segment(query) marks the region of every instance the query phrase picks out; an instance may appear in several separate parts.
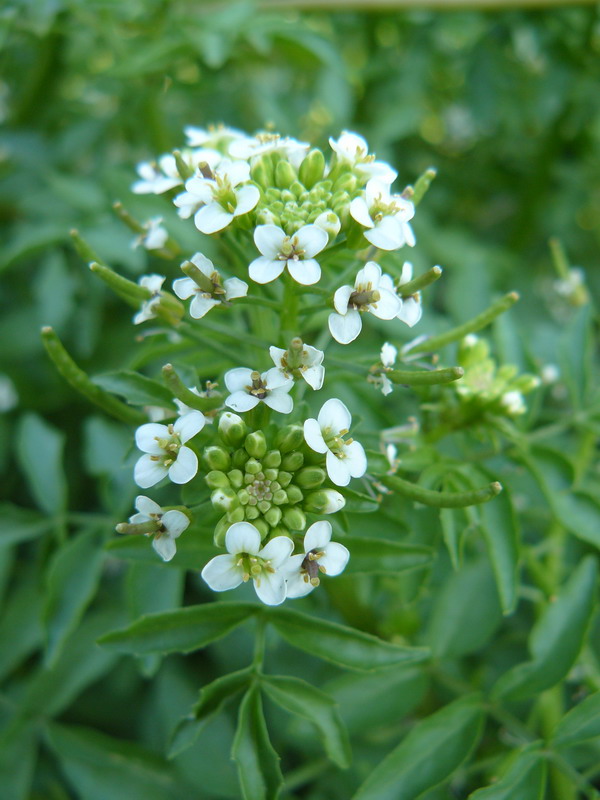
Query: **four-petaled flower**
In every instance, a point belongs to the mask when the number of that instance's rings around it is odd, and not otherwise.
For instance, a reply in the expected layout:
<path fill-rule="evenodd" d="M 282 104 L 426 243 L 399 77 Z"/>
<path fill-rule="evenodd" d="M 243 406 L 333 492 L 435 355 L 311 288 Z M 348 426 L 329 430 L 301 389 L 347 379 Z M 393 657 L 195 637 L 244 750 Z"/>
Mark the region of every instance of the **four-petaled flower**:
<path fill-rule="evenodd" d="M 398 287 L 397 291 L 402 301 L 402 306 L 397 316 L 399 319 L 410 327 L 413 327 L 421 318 L 422 314 L 421 293 L 418 291 L 410 295 L 403 294 L 403 286 L 411 281 L 413 276 L 413 264 L 407 261 L 403 265 L 401 275 L 398 282 Z"/>
<path fill-rule="evenodd" d="M 288 560 L 285 567 L 287 586 L 287 597 L 292 598 L 303 597 L 312 591 L 320 582 L 319 573 L 336 576 L 342 573 L 349 559 L 350 553 L 344 545 L 336 542 L 331 542 L 332 526 L 328 521 L 319 521 L 310 526 L 304 537 L 304 554 L 293 555 Z"/>
<path fill-rule="evenodd" d="M 156 484 L 166 476 L 174 483 L 183 484 L 191 480 L 196 474 L 198 467 L 198 458 L 192 449 L 183 445 L 201 431 L 205 423 L 204 415 L 198 411 L 180 416 L 173 424 L 145 423 L 136 430 L 135 439 L 137 447 L 145 453 L 136 463 L 134 470 L 134 480 L 141 488 L 148 488 Z"/>
<path fill-rule="evenodd" d="M 159 250 L 164 247 L 169 237 L 169 234 L 162 224 L 163 217 L 156 217 L 149 220 L 143 225 L 144 231 L 135 238 L 132 243 L 132 248 L 135 249 L 140 246 L 149 251 Z"/>
<path fill-rule="evenodd" d="M 277 133 L 265 132 L 259 132 L 253 137 L 241 137 L 231 142 L 228 149 L 229 154 L 232 158 L 248 160 L 255 158 L 264 154 L 277 152 L 283 154 L 294 166 L 298 167 L 311 146 L 307 143 L 299 141 L 290 137 L 284 137 Z"/>
<path fill-rule="evenodd" d="M 382 365 L 385 370 L 390 370 L 395 364 L 397 356 L 397 348 L 391 344 L 386 342 L 381 348 L 380 359 Z M 372 377 L 372 382 L 376 385 L 380 387 L 383 395 L 386 396 L 393 391 L 393 384 L 384 372 L 380 374 Z"/>
<path fill-rule="evenodd" d="M 363 233 L 364 237 L 375 247 L 388 251 L 395 250 L 407 244 L 411 247 L 415 245 L 415 238 L 409 221 L 414 215 L 414 203 L 400 195 L 390 194 L 388 186 L 380 181 L 370 179 L 365 188 L 365 197 L 360 196 L 353 199 L 350 205 L 350 215 L 361 225 L 367 229 Z"/>
<path fill-rule="evenodd" d="M 293 401 L 289 394 L 289 392 L 293 385 L 293 379 L 285 377 L 279 369 L 273 368 L 261 374 L 248 368 L 239 367 L 228 371 L 224 376 L 225 385 L 231 393 L 225 401 L 225 405 L 234 410 L 240 412 L 248 411 L 257 406 L 259 402 L 263 402 L 273 410 L 286 414 L 291 412 L 293 408 Z"/>
<path fill-rule="evenodd" d="M 258 598 L 267 605 L 279 605 L 285 600 L 286 594 L 285 572 L 281 569 L 288 560 L 293 548 L 293 541 L 285 536 L 277 536 L 261 548 L 261 536 L 256 527 L 248 522 L 233 523 L 227 531 L 225 538 L 225 544 L 228 554 L 219 555 L 210 560 L 203 569 L 201 575 L 210 588 L 217 592 L 231 590 L 252 578 Z"/>
<path fill-rule="evenodd" d="M 366 264 L 357 274 L 354 286 L 342 286 L 335 292 L 333 300 L 336 312 L 329 315 L 329 328 L 333 337 L 341 344 L 347 344 L 353 341 L 359 334 L 362 328 L 361 312 L 368 312 L 381 319 L 390 320 L 397 316 L 401 308 L 401 301 L 393 289 L 393 284 L 388 276 L 384 276 L 379 265 L 371 261 Z"/>
<path fill-rule="evenodd" d="M 231 161 L 224 159 L 213 170 L 208 166 L 201 166 L 202 174 L 190 178 L 185 185 L 186 191 L 175 198 L 174 202 L 178 209 L 179 216 L 187 220 L 194 213 L 194 221 L 198 230 L 205 234 L 212 234 L 225 228 L 237 217 L 247 213 L 255 207 L 260 198 L 260 190 L 255 186 L 247 183 L 250 179 L 250 168 L 248 163 L 243 161 Z"/>
<path fill-rule="evenodd" d="M 305 344 L 299 339 L 293 339 L 289 351 L 273 346 L 269 348 L 270 355 L 275 365 L 286 378 L 293 377 L 302 377 L 314 391 L 321 389 L 324 381 L 325 370 L 323 366 L 324 354 L 321 350 Z"/>
<path fill-rule="evenodd" d="M 200 319 L 213 307 L 236 298 L 247 296 L 248 285 L 243 281 L 235 277 L 228 278 L 221 284 L 221 278 L 212 261 L 200 253 L 196 253 L 190 260 L 199 270 L 206 281 L 202 287 L 190 277 L 176 279 L 173 283 L 173 291 L 180 299 L 184 300 L 193 297 L 189 310 L 190 314 L 193 318 Z"/>
<path fill-rule="evenodd" d="M 140 179 L 132 185 L 132 191 L 137 194 L 161 194 L 183 183 L 183 181 L 179 174 L 174 156 L 170 154 L 166 154 L 159 157 L 157 161 L 149 162 L 143 162 L 137 165 L 136 169 Z"/>
<path fill-rule="evenodd" d="M 350 481 L 350 477 L 359 478 L 366 472 L 367 464 L 365 452 L 361 444 L 351 439 L 344 440 L 344 436 L 350 431 L 352 418 L 349 411 L 341 400 L 333 398 L 325 402 L 320 411 L 317 419 L 312 418 L 304 421 L 304 438 L 309 447 L 318 453 L 326 454 L 326 466 L 329 477 L 333 483 L 339 486 L 346 486 Z"/>
<path fill-rule="evenodd" d="M 341 163 L 350 163 L 356 173 L 367 178 L 376 178 L 387 185 L 393 183 L 397 176 L 397 172 L 387 163 L 375 160 L 375 156 L 368 153 L 368 144 L 363 137 L 355 133 L 344 131 L 337 140 L 330 137 L 329 143 Z"/>
<path fill-rule="evenodd" d="M 151 292 L 151 296 L 146 300 L 143 301 L 139 311 L 133 318 L 134 324 L 139 324 L 150 319 L 156 318 L 155 308 L 160 302 L 162 293 L 161 289 L 166 277 L 156 274 L 140 276 L 138 284 Z"/>
<path fill-rule="evenodd" d="M 187 515 L 179 510 L 173 509 L 165 511 L 156 502 L 145 496 L 140 495 L 136 498 L 135 507 L 139 512 L 129 518 L 130 524 L 136 525 L 151 522 L 159 523 L 159 528 L 153 536 L 152 545 L 154 549 L 164 561 L 170 561 L 176 553 L 176 545 L 175 540 L 188 528 L 190 521 Z"/>
<path fill-rule="evenodd" d="M 293 236 L 289 236 L 278 226 L 271 224 L 257 226 L 254 233 L 254 241 L 262 255 L 250 263 L 249 268 L 250 278 L 260 284 L 265 284 L 278 278 L 286 267 L 294 280 L 303 285 L 312 285 L 321 278 L 321 266 L 313 257 L 327 245 L 328 235 L 324 229 L 314 224 L 302 226 Z"/>

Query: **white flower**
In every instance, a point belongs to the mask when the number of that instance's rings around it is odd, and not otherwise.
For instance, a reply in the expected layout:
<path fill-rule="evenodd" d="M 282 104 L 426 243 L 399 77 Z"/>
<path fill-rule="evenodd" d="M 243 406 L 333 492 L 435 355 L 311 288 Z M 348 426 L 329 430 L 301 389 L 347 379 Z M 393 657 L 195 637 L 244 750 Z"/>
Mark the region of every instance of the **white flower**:
<path fill-rule="evenodd" d="M 156 484 L 167 475 L 172 482 L 179 484 L 187 483 L 197 474 L 198 460 L 193 450 L 183 445 L 201 431 L 205 423 L 204 415 L 197 411 L 180 417 L 172 424 L 166 425 L 152 422 L 141 425 L 135 432 L 136 446 L 145 453 L 136 463 L 134 470 L 134 480 L 141 488 L 148 488 Z"/>
<path fill-rule="evenodd" d="M 289 558 L 285 567 L 287 586 L 287 598 L 298 598 L 307 595 L 320 583 L 319 572 L 332 576 L 336 576 L 342 573 L 349 559 L 350 553 L 344 545 L 336 542 L 331 542 L 332 526 L 328 521 L 319 521 L 310 526 L 304 537 L 304 554 L 294 555 Z"/>
<path fill-rule="evenodd" d="M 232 158 L 236 158 L 248 160 L 267 153 L 280 152 L 287 158 L 293 166 L 298 167 L 309 149 L 310 144 L 288 137 L 283 137 L 278 133 L 260 132 L 253 137 L 240 138 L 232 142 L 229 146 L 229 154 Z"/>
<path fill-rule="evenodd" d="M 354 287 L 346 286 L 340 287 L 334 294 L 334 306 L 337 312 L 329 315 L 329 328 L 332 335 L 337 341 L 346 345 L 356 339 L 362 328 L 361 312 L 368 312 L 381 319 L 390 320 L 397 316 L 401 308 L 401 301 L 393 290 L 393 284 L 390 277 L 382 274 L 381 269 L 375 262 L 367 262 L 364 268 L 358 272 L 355 281 Z"/>
<path fill-rule="evenodd" d="M 231 161 L 224 159 L 213 170 L 209 170 L 210 177 L 194 176 L 185 182 L 186 191 L 175 198 L 174 203 L 179 208 L 178 215 L 186 220 L 194 213 L 194 221 L 197 229 L 206 234 L 212 234 L 225 228 L 237 217 L 247 213 L 255 207 L 260 198 L 259 189 L 253 185 L 244 185 L 250 178 L 250 167 L 245 161 Z"/>
<path fill-rule="evenodd" d="M 230 369 L 224 376 L 225 385 L 231 394 L 225 401 L 225 405 L 235 411 L 242 412 L 250 410 L 258 405 L 262 401 L 273 410 L 286 414 L 291 412 L 293 408 L 293 401 L 289 394 L 294 382 L 291 378 L 286 378 L 279 369 L 273 368 L 261 374 L 248 368 L 239 368 Z"/>
<path fill-rule="evenodd" d="M 221 278 L 212 261 L 200 253 L 196 253 L 190 260 L 207 279 L 206 287 L 201 287 L 190 277 L 176 279 L 173 283 L 173 291 L 179 298 L 184 300 L 193 297 L 189 310 L 190 314 L 193 318 L 200 319 L 213 307 L 219 305 L 224 301 L 229 301 L 233 299 L 246 296 L 249 286 L 243 281 L 235 277 L 226 279 L 221 286 Z"/>
<path fill-rule="evenodd" d="M 275 365 L 286 378 L 298 376 L 303 378 L 315 391 L 322 388 L 325 370 L 322 364 L 324 357 L 324 352 L 303 343 L 298 339 L 294 339 L 289 351 L 273 346 L 269 348 L 270 355 Z M 297 341 L 298 347 L 293 346 Z"/>
<path fill-rule="evenodd" d="M 383 366 L 387 368 L 391 368 L 395 364 L 397 356 L 397 348 L 390 343 L 386 342 L 381 348 L 380 359 Z"/>
<path fill-rule="evenodd" d="M 365 197 L 360 196 L 353 199 L 350 204 L 350 215 L 361 225 L 368 229 L 363 232 L 365 238 L 376 247 L 388 251 L 395 250 L 407 244 L 411 247 L 415 245 L 415 238 L 409 221 L 414 215 L 414 207 L 413 203 L 400 195 L 391 195 L 387 185 L 377 180 L 370 180 L 365 187 Z"/>
<path fill-rule="evenodd" d="M 183 183 L 178 171 L 175 159 L 171 154 L 165 154 L 156 161 L 148 162 L 143 162 L 137 165 L 136 170 L 141 179 L 133 184 L 131 188 L 134 193 L 139 194 L 161 194 Z"/>
<path fill-rule="evenodd" d="M 304 438 L 309 447 L 319 453 L 326 454 L 326 466 L 328 474 L 333 483 L 339 486 L 346 486 L 349 482 L 351 477 L 357 478 L 362 476 L 366 472 L 367 464 L 366 456 L 362 445 L 352 439 L 344 440 L 344 435 L 348 433 L 350 428 L 352 419 L 349 411 L 342 401 L 334 398 L 325 402 L 320 411 L 317 419 L 307 419 L 304 424 Z"/>
<path fill-rule="evenodd" d="M 315 225 L 324 229 L 328 235 L 330 241 L 334 241 L 341 229 L 341 222 L 337 214 L 331 210 L 326 210 L 320 214 L 314 221 Z"/>
<path fill-rule="evenodd" d="M 139 524 L 147 522 L 159 522 L 161 526 L 153 538 L 152 546 L 164 561 L 170 561 L 174 556 L 176 552 L 175 540 L 188 528 L 190 521 L 186 514 L 176 509 L 172 509 L 165 512 L 157 503 L 145 496 L 136 497 L 135 506 L 139 513 L 135 514 L 128 519 L 131 524 Z"/>
<path fill-rule="evenodd" d="M 507 413 L 511 415 L 518 415 L 522 414 L 526 411 L 526 407 L 522 393 L 513 389 L 501 395 L 500 400 L 500 404 Z"/>
<path fill-rule="evenodd" d="M 380 161 L 376 161 L 374 156 L 368 154 L 368 146 L 366 140 L 361 136 L 351 132 L 343 131 L 338 140 L 330 138 L 329 143 L 340 162 L 351 164 L 355 172 L 367 178 L 377 178 L 383 183 L 390 185 L 397 178 L 397 172 L 387 163 Z"/>
<path fill-rule="evenodd" d="M 162 225 L 163 217 L 156 217 L 147 221 L 143 226 L 144 232 L 139 234 L 132 242 L 132 248 L 135 249 L 141 246 L 150 251 L 161 249 L 166 243 L 169 237 L 167 230 Z"/>
<path fill-rule="evenodd" d="M 151 319 L 156 318 L 155 308 L 160 302 L 162 294 L 162 286 L 166 277 L 156 274 L 152 274 L 139 277 L 138 284 L 151 292 L 151 296 L 143 302 L 138 313 L 133 318 L 134 324 L 140 324 L 145 321 Z"/>
<path fill-rule="evenodd" d="M 255 526 L 247 522 L 233 523 L 227 531 L 225 538 L 225 543 L 228 554 L 219 555 L 210 560 L 201 572 L 202 577 L 212 590 L 218 592 L 233 589 L 252 578 L 259 600 L 268 605 L 279 605 L 285 600 L 286 594 L 285 575 L 282 568 L 287 561 L 293 549 L 293 541 L 285 536 L 276 536 L 261 549 L 261 536 Z"/>
<path fill-rule="evenodd" d="M 411 281 L 413 276 L 413 268 L 412 263 L 406 261 L 403 265 L 397 292 L 401 297 L 402 305 L 397 317 L 411 328 L 421 319 L 422 314 L 421 293 L 418 291 L 410 295 L 403 294 L 403 286 Z"/>
<path fill-rule="evenodd" d="M 262 255 L 249 264 L 249 274 L 251 279 L 260 284 L 265 284 L 279 277 L 286 266 L 294 280 L 303 285 L 312 285 L 321 278 L 321 267 L 313 257 L 327 245 L 329 235 L 320 227 L 314 224 L 302 226 L 293 236 L 289 236 L 278 226 L 271 224 L 256 226 L 254 234 L 254 241 Z"/>
<path fill-rule="evenodd" d="M 230 140 L 247 138 L 247 134 L 239 130 L 222 125 L 210 126 L 206 129 L 193 126 L 187 126 L 183 129 L 187 139 L 187 142 L 190 147 L 213 148 L 218 149 L 227 145 Z"/>

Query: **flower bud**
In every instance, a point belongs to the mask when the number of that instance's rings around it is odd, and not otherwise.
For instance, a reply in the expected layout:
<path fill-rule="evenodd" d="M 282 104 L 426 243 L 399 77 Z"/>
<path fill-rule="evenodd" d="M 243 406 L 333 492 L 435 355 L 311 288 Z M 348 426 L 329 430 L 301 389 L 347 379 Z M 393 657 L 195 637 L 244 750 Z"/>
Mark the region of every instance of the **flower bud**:
<path fill-rule="evenodd" d="M 267 500 L 260 500 L 257 506 L 260 513 L 264 515 L 271 507 L 271 502 Z"/>
<path fill-rule="evenodd" d="M 282 458 L 280 452 L 276 450 L 272 450 L 267 453 L 262 459 L 263 466 L 265 469 L 275 469 L 279 467 L 281 463 Z"/>
<path fill-rule="evenodd" d="M 245 515 L 246 519 L 250 520 L 254 520 L 260 516 L 260 512 L 257 506 L 247 505 L 245 508 Z"/>
<path fill-rule="evenodd" d="M 304 457 L 302 453 L 298 451 L 294 451 L 287 454 L 283 457 L 281 466 L 284 471 L 294 472 L 302 467 L 304 462 Z"/>
<path fill-rule="evenodd" d="M 230 488 L 216 488 L 211 495 L 211 502 L 214 508 L 224 513 L 228 513 L 239 506 L 239 501 L 236 493 Z"/>
<path fill-rule="evenodd" d="M 250 495 L 248 491 L 245 489 L 240 489 L 237 494 L 239 502 L 243 505 L 247 505 L 250 499 Z"/>
<path fill-rule="evenodd" d="M 270 532 L 269 541 L 278 536 L 285 536 L 291 538 L 289 529 L 283 524 L 281 523 L 272 528 Z"/>
<path fill-rule="evenodd" d="M 273 164 L 268 155 L 263 155 L 254 162 L 251 168 L 250 173 L 252 180 L 259 184 L 265 188 L 272 186 L 274 179 Z"/>
<path fill-rule="evenodd" d="M 257 518 L 253 523 L 261 535 L 262 540 L 270 531 L 268 523 L 262 518 Z"/>
<path fill-rule="evenodd" d="M 247 431 L 246 425 L 242 418 L 231 412 L 224 412 L 219 419 L 218 428 L 220 438 L 228 445 L 237 446 L 243 441 Z"/>
<path fill-rule="evenodd" d="M 275 171 L 275 182 L 277 186 L 282 189 L 289 189 L 293 182 L 298 180 L 296 172 L 290 163 L 285 160 L 281 160 L 276 164 Z"/>
<path fill-rule="evenodd" d="M 244 477 L 242 472 L 238 469 L 233 469 L 226 474 L 232 487 L 236 489 L 240 489 L 243 485 L 244 481 Z"/>
<path fill-rule="evenodd" d="M 215 470 L 208 472 L 205 476 L 205 480 L 207 484 L 211 489 L 224 488 L 230 488 L 229 480 L 226 474 L 220 471 Z"/>
<path fill-rule="evenodd" d="M 262 471 L 262 463 L 253 458 L 249 458 L 246 463 L 245 468 L 246 473 L 252 475 L 256 475 Z"/>
<path fill-rule="evenodd" d="M 273 497 L 272 502 L 276 505 L 282 505 L 288 502 L 287 492 L 283 489 L 280 489 L 273 493 Z"/>
<path fill-rule="evenodd" d="M 272 506 L 264 515 L 264 517 L 268 524 L 272 527 L 278 525 L 282 517 L 282 513 L 280 508 L 276 506 Z"/>
<path fill-rule="evenodd" d="M 289 187 L 290 191 L 294 194 L 296 198 L 300 201 L 301 195 L 305 194 L 305 187 L 296 179 Z"/>
<path fill-rule="evenodd" d="M 276 444 L 278 448 L 283 454 L 297 449 L 301 445 L 304 440 L 303 426 L 290 424 L 282 428 L 278 433 L 276 439 Z"/>
<path fill-rule="evenodd" d="M 334 513 L 342 509 L 345 504 L 345 500 L 341 493 L 332 489 L 324 489 L 319 491 L 308 494 L 305 498 L 303 506 L 305 511 L 318 514 L 327 514 Z"/>
<path fill-rule="evenodd" d="M 359 184 L 356 176 L 348 171 L 340 175 L 335 181 L 333 188 L 335 192 L 342 191 L 350 193 L 354 192 Z"/>
<path fill-rule="evenodd" d="M 240 469 L 244 468 L 246 463 L 248 460 L 248 455 L 245 449 L 240 448 L 233 452 L 232 463 L 235 468 Z"/>
<path fill-rule="evenodd" d="M 225 537 L 228 530 L 231 524 L 228 520 L 226 516 L 223 516 L 218 522 L 215 528 L 213 539 L 215 546 L 222 548 L 225 543 Z"/>
<path fill-rule="evenodd" d="M 309 189 L 310 189 L 319 181 L 323 178 L 325 167 L 325 158 L 323 152 L 318 149 L 313 149 L 306 155 L 301 164 L 299 170 L 299 177 L 302 184 Z"/>
<path fill-rule="evenodd" d="M 266 479 L 272 481 L 270 482 L 276 481 L 277 478 L 279 473 L 277 469 L 265 469 L 263 470 L 265 478 Z M 264 460 L 263 462 L 263 466 L 264 464 Z"/>
<path fill-rule="evenodd" d="M 244 447 L 249 455 L 257 459 L 261 459 L 267 452 L 267 444 L 263 431 L 255 431 L 247 435 L 244 442 Z"/>
<path fill-rule="evenodd" d="M 314 466 L 302 468 L 296 475 L 294 480 L 297 485 L 303 489 L 312 489 L 317 488 L 322 485 L 326 478 L 326 472 L 322 468 Z"/>
<path fill-rule="evenodd" d="M 458 356 L 458 360 L 461 366 L 466 367 L 471 366 L 484 360 L 489 357 L 489 346 L 487 342 L 473 334 L 468 334 L 462 341 L 459 347 Z"/>
<path fill-rule="evenodd" d="M 529 374 L 523 374 L 514 380 L 511 385 L 511 389 L 527 394 L 539 386 L 541 382 L 539 377 Z"/>
<path fill-rule="evenodd" d="M 341 228 L 341 222 L 338 216 L 331 210 L 325 210 L 315 218 L 314 224 L 323 229 L 328 234 L 330 242 L 334 240 L 338 234 Z"/>
<path fill-rule="evenodd" d="M 279 471 L 277 481 L 282 488 L 286 488 L 290 483 L 292 478 L 292 474 L 288 472 L 284 471 Z"/>
<path fill-rule="evenodd" d="M 296 507 L 292 508 L 287 508 L 283 513 L 283 522 L 291 531 L 302 531 L 306 526 L 306 518 L 303 512 L 299 508 Z"/>
<path fill-rule="evenodd" d="M 223 448 L 219 446 L 207 446 L 202 453 L 203 460 L 206 466 L 210 470 L 217 470 L 225 472 L 229 469 L 231 461 L 229 453 Z"/>
<path fill-rule="evenodd" d="M 227 518 L 230 523 L 240 522 L 244 520 L 245 516 L 245 511 L 243 507 L 239 506 L 238 507 L 227 513 Z"/>
<path fill-rule="evenodd" d="M 295 504 L 301 502 L 303 498 L 303 494 L 301 490 L 296 486 L 292 483 L 286 490 L 288 497 L 288 502 L 291 504 Z"/>

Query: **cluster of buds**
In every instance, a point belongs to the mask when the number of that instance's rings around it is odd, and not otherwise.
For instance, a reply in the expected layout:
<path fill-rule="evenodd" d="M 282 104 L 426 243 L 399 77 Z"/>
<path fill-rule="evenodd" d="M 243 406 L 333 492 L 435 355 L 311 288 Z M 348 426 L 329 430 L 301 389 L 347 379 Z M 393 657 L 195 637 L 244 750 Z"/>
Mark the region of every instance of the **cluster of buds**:
<path fill-rule="evenodd" d="M 218 429 L 220 444 L 207 446 L 202 452 L 202 461 L 207 470 L 205 480 L 212 490 L 211 499 L 213 506 L 224 514 L 215 528 L 215 545 L 223 546 L 228 528 L 235 523 L 245 521 L 251 522 L 261 535 L 261 539 L 282 535 L 293 535 L 303 532 L 307 526 L 306 513 L 329 514 L 340 510 L 345 504 L 343 496 L 336 490 L 324 487 L 328 474 L 322 467 L 310 462 L 314 461 L 304 443 L 304 431 L 300 425 L 288 425 L 277 430 L 269 441 L 263 430 L 250 431 L 240 416 L 226 411 L 220 418 Z"/>

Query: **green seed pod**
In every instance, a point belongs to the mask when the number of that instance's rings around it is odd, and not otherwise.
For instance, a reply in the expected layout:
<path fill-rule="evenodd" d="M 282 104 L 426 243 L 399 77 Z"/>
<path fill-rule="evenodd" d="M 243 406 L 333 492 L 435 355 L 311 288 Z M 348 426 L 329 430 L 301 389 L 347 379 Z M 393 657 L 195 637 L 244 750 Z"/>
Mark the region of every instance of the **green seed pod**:
<path fill-rule="evenodd" d="M 304 462 L 304 457 L 302 453 L 298 451 L 294 451 L 285 455 L 282 460 L 282 469 L 290 472 L 294 472 L 302 467 Z"/>
<path fill-rule="evenodd" d="M 306 525 L 306 518 L 303 512 L 299 508 L 295 507 L 293 508 L 286 508 L 283 513 L 283 522 L 291 531 L 301 531 L 305 529 Z"/>
<path fill-rule="evenodd" d="M 238 469 L 233 469 L 226 474 L 232 487 L 239 489 L 243 486 L 244 482 L 243 477 L 243 473 Z"/>
<path fill-rule="evenodd" d="M 273 497 L 272 502 L 276 505 L 282 505 L 288 502 L 287 491 L 280 489 L 273 493 Z"/>
<path fill-rule="evenodd" d="M 248 455 L 244 448 L 239 448 L 234 452 L 232 458 L 233 467 L 243 470 L 248 459 Z"/>
<path fill-rule="evenodd" d="M 282 453 L 287 453 L 297 449 L 304 442 L 304 432 L 302 426 L 290 424 L 279 430 L 279 431 L 276 437 L 276 445 Z"/>
<path fill-rule="evenodd" d="M 262 471 L 262 465 L 260 461 L 258 461 L 254 458 L 249 458 L 245 464 L 245 468 L 246 474 L 256 475 Z"/>
<path fill-rule="evenodd" d="M 267 452 L 267 446 L 266 439 L 262 431 L 255 431 L 247 435 L 244 442 L 244 447 L 249 455 L 257 459 L 261 459 Z"/>
<path fill-rule="evenodd" d="M 274 469 L 279 467 L 281 463 L 281 453 L 277 450 L 270 450 L 262 460 L 263 466 L 266 469 Z"/>
<path fill-rule="evenodd" d="M 265 539 L 263 538 L 266 537 L 270 530 L 268 523 L 262 518 L 258 518 L 252 523 L 256 528 L 261 536 L 261 539 Z"/>
<path fill-rule="evenodd" d="M 345 504 L 345 500 L 341 493 L 332 489 L 323 489 L 309 494 L 305 497 L 303 505 L 304 510 L 309 513 L 324 514 L 334 513 L 342 509 Z"/>
<path fill-rule="evenodd" d="M 268 524 L 272 527 L 278 525 L 281 519 L 282 515 L 281 509 L 277 506 L 273 506 L 263 515 Z"/>
<path fill-rule="evenodd" d="M 271 502 L 267 500 L 260 500 L 258 503 L 258 509 L 263 516 L 266 512 L 268 512 L 271 507 Z"/>
<path fill-rule="evenodd" d="M 247 505 L 245 508 L 245 517 L 249 520 L 253 520 L 259 517 L 260 515 L 259 509 L 255 506 Z"/>
<path fill-rule="evenodd" d="M 218 425 L 219 436 L 225 444 L 232 446 L 239 446 L 243 440 L 247 432 L 247 428 L 242 418 L 235 414 L 227 411 L 221 414 Z"/>
<path fill-rule="evenodd" d="M 245 517 L 245 510 L 243 507 L 239 506 L 227 514 L 227 518 L 231 524 L 243 521 Z"/>
<path fill-rule="evenodd" d="M 265 479 L 270 481 L 272 482 L 276 480 L 278 476 L 278 470 L 276 469 L 265 469 L 264 472 Z M 263 464 L 264 466 L 264 462 L 263 460 Z"/>
<path fill-rule="evenodd" d="M 277 186 L 282 189 L 289 189 L 292 184 L 297 180 L 297 173 L 289 162 L 285 160 L 280 160 L 275 167 L 275 182 Z"/>
<path fill-rule="evenodd" d="M 205 475 L 205 480 L 207 484 L 211 489 L 224 488 L 230 488 L 229 480 L 226 474 L 220 471 L 214 470 Z"/>
<path fill-rule="evenodd" d="M 325 167 L 325 157 L 321 150 L 313 149 L 306 155 L 301 164 L 299 170 L 299 176 L 300 180 L 306 187 L 310 189 L 319 181 L 323 178 Z"/>
<path fill-rule="evenodd" d="M 280 470 L 278 476 L 277 482 L 279 483 L 281 487 L 286 488 L 290 483 L 292 479 L 292 474 L 288 472 Z"/>
<path fill-rule="evenodd" d="M 303 494 L 300 488 L 293 484 L 291 484 L 286 491 L 288 496 L 288 500 L 290 504 L 296 504 L 302 501 L 303 497 Z"/>
<path fill-rule="evenodd" d="M 225 472 L 230 468 L 231 460 L 230 454 L 222 447 L 213 445 L 205 448 L 202 454 L 203 462 L 209 470 L 217 470 Z"/>
<path fill-rule="evenodd" d="M 310 489 L 317 488 L 322 485 L 326 478 L 326 472 L 322 468 L 314 466 L 302 468 L 295 476 L 294 482 L 303 489 Z"/>
<path fill-rule="evenodd" d="M 211 502 L 214 508 L 225 513 L 231 512 L 232 511 L 239 506 L 239 501 L 236 493 L 230 488 L 216 488 L 211 494 Z"/>
<path fill-rule="evenodd" d="M 218 522 L 215 528 L 213 541 L 215 545 L 220 548 L 225 545 L 225 537 L 228 530 L 231 524 L 225 515 Z"/>

